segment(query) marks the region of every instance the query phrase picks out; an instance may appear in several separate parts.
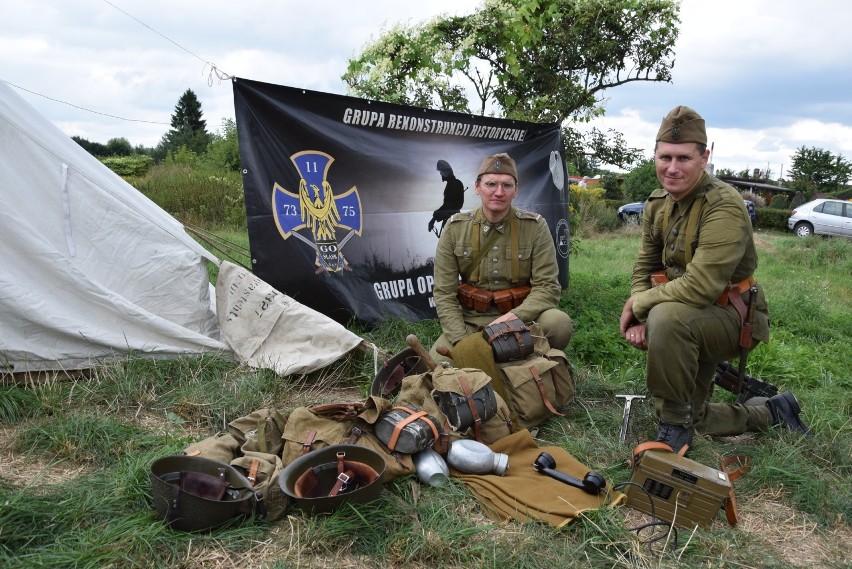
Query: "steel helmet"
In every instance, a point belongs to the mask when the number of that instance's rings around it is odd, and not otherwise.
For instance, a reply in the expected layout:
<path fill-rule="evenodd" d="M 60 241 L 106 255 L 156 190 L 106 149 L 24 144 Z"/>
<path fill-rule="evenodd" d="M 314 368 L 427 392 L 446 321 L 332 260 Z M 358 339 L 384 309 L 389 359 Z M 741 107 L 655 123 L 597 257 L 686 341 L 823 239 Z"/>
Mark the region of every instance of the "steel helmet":
<path fill-rule="evenodd" d="M 160 458 L 152 464 L 150 475 L 153 506 L 159 516 L 165 520 L 171 528 L 183 531 L 201 531 L 218 526 L 237 516 L 251 513 L 258 499 L 249 480 L 236 468 L 226 463 L 203 457 L 179 455 Z"/>
<path fill-rule="evenodd" d="M 419 375 L 430 370 L 422 358 L 409 346 L 393 356 L 380 367 L 370 389 L 370 395 L 386 398 L 392 397 L 399 391 L 403 378 L 412 375 Z"/>
<path fill-rule="evenodd" d="M 379 453 L 368 448 L 349 444 L 336 444 L 312 451 L 298 458 L 286 466 L 279 479 L 280 488 L 297 503 L 308 514 L 331 512 L 346 503 L 365 503 L 378 498 L 383 487 L 382 480 L 385 469 L 385 460 Z"/>

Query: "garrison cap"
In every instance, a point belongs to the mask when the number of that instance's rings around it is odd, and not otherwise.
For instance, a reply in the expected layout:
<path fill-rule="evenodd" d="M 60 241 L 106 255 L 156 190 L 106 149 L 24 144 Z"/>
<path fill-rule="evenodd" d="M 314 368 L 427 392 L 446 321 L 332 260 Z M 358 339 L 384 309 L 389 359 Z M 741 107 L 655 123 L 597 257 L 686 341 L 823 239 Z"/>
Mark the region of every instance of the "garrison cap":
<path fill-rule="evenodd" d="M 656 141 L 660 141 L 674 143 L 680 143 L 693 142 L 705 145 L 707 144 L 707 138 L 704 119 L 694 110 L 686 106 L 680 105 L 670 111 L 667 116 L 663 119 L 656 137 Z"/>
<path fill-rule="evenodd" d="M 514 160 L 506 153 L 499 153 L 494 155 L 486 157 L 482 162 L 478 170 L 477 177 L 487 173 L 502 174 L 506 174 L 510 175 L 518 182 L 516 165 Z"/>

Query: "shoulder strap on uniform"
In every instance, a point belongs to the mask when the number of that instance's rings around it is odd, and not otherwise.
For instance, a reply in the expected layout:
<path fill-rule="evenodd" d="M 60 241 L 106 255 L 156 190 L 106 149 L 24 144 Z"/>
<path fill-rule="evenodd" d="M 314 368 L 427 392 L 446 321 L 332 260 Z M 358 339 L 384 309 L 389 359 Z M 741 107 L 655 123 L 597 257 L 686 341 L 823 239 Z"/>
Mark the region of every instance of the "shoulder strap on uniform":
<path fill-rule="evenodd" d="M 475 220 L 471 225 L 471 251 L 474 255 L 468 269 L 469 276 L 465 280 L 470 283 L 476 282 L 479 278 L 479 274 L 480 262 L 493 244 L 499 237 L 499 232 L 492 228 L 491 234 L 484 246 L 480 248 L 480 235 L 482 224 L 479 220 Z"/>
<path fill-rule="evenodd" d="M 699 217 L 704 204 L 706 201 L 705 196 L 702 194 L 697 196 L 691 207 L 691 210 L 687 222 L 685 240 L 685 259 L 684 268 L 690 263 L 694 252 L 692 245 L 695 237 L 697 221 Z"/>
<path fill-rule="evenodd" d="M 696 196 L 691 204 L 684 237 L 685 241 L 684 245 L 685 249 L 684 268 L 690 263 L 694 253 L 692 245 L 695 238 L 697 223 L 706 200 L 705 196 L 703 193 Z M 663 222 L 664 234 L 663 265 L 668 266 L 669 249 L 667 245 L 667 240 L 671 237 L 671 233 L 674 223 L 670 223 L 670 217 L 675 204 L 673 201 L 665 205 Z"/>
<path fill-rule="evenodd" d="M 511 280 L 514 285 L 519 281 L 520 270 L 519 265 L 519 252 L 520 248 L 519 243 L 520 235 L 518 216 L 512 214 L 510 223 L 511 241 Z"/>

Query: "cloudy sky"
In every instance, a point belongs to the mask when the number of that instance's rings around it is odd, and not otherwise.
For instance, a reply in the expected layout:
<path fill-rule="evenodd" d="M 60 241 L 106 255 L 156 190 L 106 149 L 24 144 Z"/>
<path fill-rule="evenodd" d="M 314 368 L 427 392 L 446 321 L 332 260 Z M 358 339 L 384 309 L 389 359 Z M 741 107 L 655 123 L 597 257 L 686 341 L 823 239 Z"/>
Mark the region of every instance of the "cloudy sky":
<path fill-rule="evenodd" d="M 210 130 L 217 130 L 223 118 L 234 116 L 231 83 L 211 75 L 210 61 L 228 75 L 344 95 L 343 75 L 347 59 L 357 54 L 366 42 L 394 23 L 416 23 L 442 13 L 471 13 L 482 0 L 433 0 L 413 2 L 394 0 L 331 1 L 257 0 L 6 0 L 0 8 L 0 79 L 19 87 L 14 90 L 68 134 L 103 143 L 122 136 L 135 145 L 155 146 L 166 130 L 179 96 L 189 87 L 198 95 Z M 788 172 L 791 155 L 801 146 L 825 148 L 852 161 L 852 2 L 846 0 L 683 0 L 681 11 L 681 29 L 672 84 L 636 83 L 607 91 L 607 115 L 595 122 L 595 127 L 623 131 L 629 145 L 650 150 L 660 119 L 675 105 L 687 103 L 706 118 L 716 168 L 769 168 L 774 177 Z"/>

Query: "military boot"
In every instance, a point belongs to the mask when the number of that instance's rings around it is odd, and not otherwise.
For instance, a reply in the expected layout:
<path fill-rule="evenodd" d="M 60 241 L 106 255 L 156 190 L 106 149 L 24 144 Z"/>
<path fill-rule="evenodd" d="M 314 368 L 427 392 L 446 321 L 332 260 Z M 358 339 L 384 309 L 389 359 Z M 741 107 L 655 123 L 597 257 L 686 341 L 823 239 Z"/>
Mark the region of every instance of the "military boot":
<path fill-rule="evenodd" d="M 812 435 L 811 430 L 799 419 L 800 407 L 794 395 L 790 391 L 781 393 L 770 398 L 765 403 L 771 413 L 773 420 L 773 424 L 781 425 L 793 431 L 798 432 L 804 435 Z"/>
<path fill-rule="evenodd" d="M 694 433 L 694 428 L 691 426 L 676 425 L 662 422 L 660 422 L 658 432 L 655 440 L 666 444 L 671 447 L 674 452 L 678 453 L 685 446 L 691 447 Z"/>

